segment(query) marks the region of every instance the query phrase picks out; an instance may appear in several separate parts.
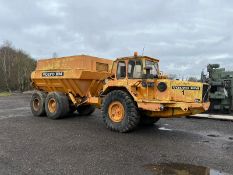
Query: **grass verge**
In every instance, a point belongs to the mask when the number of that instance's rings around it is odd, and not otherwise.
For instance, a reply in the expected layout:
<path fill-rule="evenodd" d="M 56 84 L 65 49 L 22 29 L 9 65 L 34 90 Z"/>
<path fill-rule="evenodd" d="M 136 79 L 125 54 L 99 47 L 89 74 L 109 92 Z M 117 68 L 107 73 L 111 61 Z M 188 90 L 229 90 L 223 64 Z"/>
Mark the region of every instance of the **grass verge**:
<path fill-rule="evenodd" d="M 9 92 L 0 92 L 0 97 L 12 96 L 11 95 L 11 93 Z"/>

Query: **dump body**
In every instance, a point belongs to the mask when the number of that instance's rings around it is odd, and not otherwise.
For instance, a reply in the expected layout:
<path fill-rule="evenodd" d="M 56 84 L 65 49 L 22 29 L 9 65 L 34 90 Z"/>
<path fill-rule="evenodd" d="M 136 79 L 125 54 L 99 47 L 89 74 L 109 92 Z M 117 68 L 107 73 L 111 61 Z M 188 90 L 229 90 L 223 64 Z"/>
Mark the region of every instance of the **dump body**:
<path fill-rule="evenodd" d="M 32 84 L 34 88 L 41 91 L 50 92 L 56 91 L 58 92 L 71 93 L 74 97 L 78 97 L 97 96 L 99 95 L 103 87 L 103 83 L 105 79 L 111 75 L 111 69 L 113 61 L 96 57 L 84 55 L 77 55 L 79 56 L 74 56 L 42 60 L 38 60 L 36 69 L 31 75 Z"/>

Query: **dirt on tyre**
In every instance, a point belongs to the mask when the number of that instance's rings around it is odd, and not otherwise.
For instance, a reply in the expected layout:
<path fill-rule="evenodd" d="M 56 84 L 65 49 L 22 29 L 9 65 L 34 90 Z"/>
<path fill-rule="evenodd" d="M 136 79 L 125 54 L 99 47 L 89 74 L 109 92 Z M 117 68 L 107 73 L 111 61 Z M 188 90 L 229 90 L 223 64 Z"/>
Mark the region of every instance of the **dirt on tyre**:
<path fill-rule="evenodd" d="M 81 115 L 88 116 L 86 115 L 91 115 L 95 110 L 95 106 L 93 105 L 80 105 L 82 106 L 78 106 L 77 109 L 78 113 Z"/>
<path fill-rule="evenodd" d="M 33 115 L 38 117 L 45 116 L 45 101 L 47 94 L 45 92 L 39 91 L 37 91 L 33 93 L 31 99 L 30 104 L 31 110 Z"/>
<path fill-rule="evenodd" d="M 140 117 L 137 106 L 131 96 L 126 92 L 119 90 L 115 90 L 107 94 L 102 105 L 102 112 L 103 120 L 107 128 L 108 128 L 114 131 L 122 132 L 122 133 L 131 131 L 135 129 L 138 125 L 140 120 Z"/>
<path fill-rule="evenodd" d="M 64 93 L 56 92 L 52 92 L 48 94 L 45 101 L 45 110 L 48 118 L 55 119 L 59 119 L 64 117 L 68 115 L 69 111 L 69 102 L 68 98 Z"/>

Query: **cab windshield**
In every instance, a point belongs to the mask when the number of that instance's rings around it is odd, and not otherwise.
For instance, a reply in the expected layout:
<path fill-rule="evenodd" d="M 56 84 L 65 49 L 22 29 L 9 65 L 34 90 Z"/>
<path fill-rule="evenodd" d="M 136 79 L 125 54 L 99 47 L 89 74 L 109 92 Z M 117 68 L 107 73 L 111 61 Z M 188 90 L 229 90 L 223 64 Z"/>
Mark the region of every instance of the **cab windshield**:
<path fill-rule="evenodd" d="M 147 59 L 145 63 L 147 64 L 145 66 L 150 68 L 150 75 L 153 75 L 154 78 L 158 78 L 159 72 L 158 67 L 158 63 L 153 61 L 148 60 Z"/>
<path fill-rule="evenodd" d="M 128 78 L 131 79 L 138 79 L 142 78 L 142 64 L 141 60 L 129 60 L 128 65 Z"/>

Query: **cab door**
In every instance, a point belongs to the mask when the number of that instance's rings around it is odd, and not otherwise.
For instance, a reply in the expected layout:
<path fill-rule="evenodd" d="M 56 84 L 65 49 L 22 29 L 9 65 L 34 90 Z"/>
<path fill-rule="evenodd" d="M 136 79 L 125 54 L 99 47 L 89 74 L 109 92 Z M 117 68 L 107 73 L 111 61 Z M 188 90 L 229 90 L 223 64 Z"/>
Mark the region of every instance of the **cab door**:
<path fill-rule="evenodd" d="M 118 63 L 117 64 L 115 76 L 115 80 L 113 85 L 116 86 L 122 86 L 126 87 L 128 85 L 127 80 L 127 62 L 124 60 L 120 60 L 116 62 Z"/>

